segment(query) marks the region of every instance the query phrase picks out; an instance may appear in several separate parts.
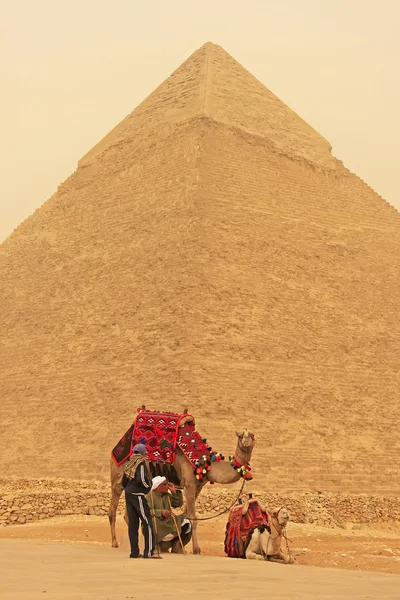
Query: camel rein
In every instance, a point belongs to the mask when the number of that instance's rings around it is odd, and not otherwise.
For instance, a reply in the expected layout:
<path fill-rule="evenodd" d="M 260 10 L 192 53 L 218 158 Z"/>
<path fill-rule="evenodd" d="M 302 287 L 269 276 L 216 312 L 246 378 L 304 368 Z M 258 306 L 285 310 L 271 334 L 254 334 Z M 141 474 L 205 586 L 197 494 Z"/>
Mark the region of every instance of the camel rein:
<path fill-rule="evenodd" d="M 239 492 L 230 506 L 226 508 L 222 511 L 215 515 L 210 516 L 206 517 L 198 517 L 192 518 L 185 516 L 189 521 L 202 521 L 211 520 L 220 516 L 231 510 L 232 507 L 236 504 L 242 493 L 245 483 L 245 482 L 244 478 Z"/>
<path fill-rule="evenodd" d="M 292 539 L 291 541 L 287 536 L 286 529 L 286 525 L 284 526 L 280 526 L 281 527 L 281 531 L 279 531 L 279 530 L 271 519 L 271 523 L 276 531 L 277 531 L 278 535 L 283 535 L 281 536 L 285 539 L 287 551 L 289 556 L 290 561 L 292 558 L 292 554 L 289 546 L 289 542 L 292 543 Z M 282 505 L 277 512 L 276 515 L 277 520 L 279 525 L 279 521 L 278 519 L 279 513 L 282 508 Z"/>

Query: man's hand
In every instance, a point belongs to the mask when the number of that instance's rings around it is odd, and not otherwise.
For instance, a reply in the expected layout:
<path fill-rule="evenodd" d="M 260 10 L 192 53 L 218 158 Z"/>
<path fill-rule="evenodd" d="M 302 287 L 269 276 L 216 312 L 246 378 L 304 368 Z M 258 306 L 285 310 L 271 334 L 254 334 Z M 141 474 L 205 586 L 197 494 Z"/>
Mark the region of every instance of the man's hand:
<path fill-rule="evenodd" d="M 167 485 L 169 490 L 173 493 L 177 492 L 176 491 L 176 488 L 174 484 L 170 482 L 169 481 Z"/>
<path fill-rule="evenodd" d="M 162 510 L 162 516 L 165 518 L 169 518 L 171 515 L 170 511 L 166 510 Z"/>

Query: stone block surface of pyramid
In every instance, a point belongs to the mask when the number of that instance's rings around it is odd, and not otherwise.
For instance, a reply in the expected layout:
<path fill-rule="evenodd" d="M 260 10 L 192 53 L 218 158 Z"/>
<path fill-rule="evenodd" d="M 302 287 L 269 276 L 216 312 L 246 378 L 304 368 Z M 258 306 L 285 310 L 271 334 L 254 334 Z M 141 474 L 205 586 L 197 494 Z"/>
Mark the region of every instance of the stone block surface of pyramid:
<path fill-rule="evenodd" d="M 314 490 L 380 493 L 400 493 L 400 375 L 400 214 L 332 155 L 330 144 L 217 45 L 207 44 L 198 50 L 137 108 L 78 162 L 78 168 L 49 199 L 0 246 L 0 467 L 3 475 L 63 476 L 77 478 L 107 478 L 110 450 L 129 426 L 138 406 L 180 412 L 185 406 L 196 416 L 198 427 L 215 449 L 229 454 L 235 446 L 234 430 L 245 425 L 256 432 L 257 442 L 252 463 L 256 487 L 274 490 Z"/>

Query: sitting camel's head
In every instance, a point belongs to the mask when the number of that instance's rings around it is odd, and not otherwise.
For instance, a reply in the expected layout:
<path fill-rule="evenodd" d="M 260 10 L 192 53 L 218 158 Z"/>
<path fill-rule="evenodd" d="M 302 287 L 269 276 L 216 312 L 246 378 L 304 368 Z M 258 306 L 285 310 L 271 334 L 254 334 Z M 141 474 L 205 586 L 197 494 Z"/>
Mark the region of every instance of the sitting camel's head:
<path fill-rule="evenodd" d="M 282 507 L 275 509 L 272 513 L 272 517 L 276 518 L 280 526 L 285 527 L 290 519 L 290 517 L 289 513 L 287 509 L 283 507 Z"/>
<path fill-rule="evenodd" d="M 236 434 L 238 438 L 238 443 L 241 450 L 247 453 L 250 453 L 253 449 L 255 442 L 254 434 L 250 432 L 246 429 L 245 429 L 240 432 L 237 431 Z"/>

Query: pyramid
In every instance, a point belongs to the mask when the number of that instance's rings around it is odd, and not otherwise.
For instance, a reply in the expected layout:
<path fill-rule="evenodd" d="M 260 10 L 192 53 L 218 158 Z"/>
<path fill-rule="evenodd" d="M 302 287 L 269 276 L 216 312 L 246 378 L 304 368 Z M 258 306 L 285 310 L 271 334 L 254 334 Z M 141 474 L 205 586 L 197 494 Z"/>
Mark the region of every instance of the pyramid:
<path fill-rule="evenodd" d="M 200 48 L 139 106 L 79 161 L 77 169 L 45 204 L 19 226 L 0 247 L 0 399 L 1 470 L 4 475 L 54 476 L 93 479 L 108 478 L 109 452 L 129 426 L 138 406 L 179 412 L 186 407 L 196 416 L 198 428 L 216 450 L 228 454 L 234 449 L 234 429 L 246 425 L 256 432 L 257 443 L 252 463 L 255 488 L 285 491 L 315 490 L 396 494 L 400 493 L 400 443 L 397 431 L 400 414 L 400 214 L 332 155 L 330 144 L 217 45 L 207 44 Z"/>

